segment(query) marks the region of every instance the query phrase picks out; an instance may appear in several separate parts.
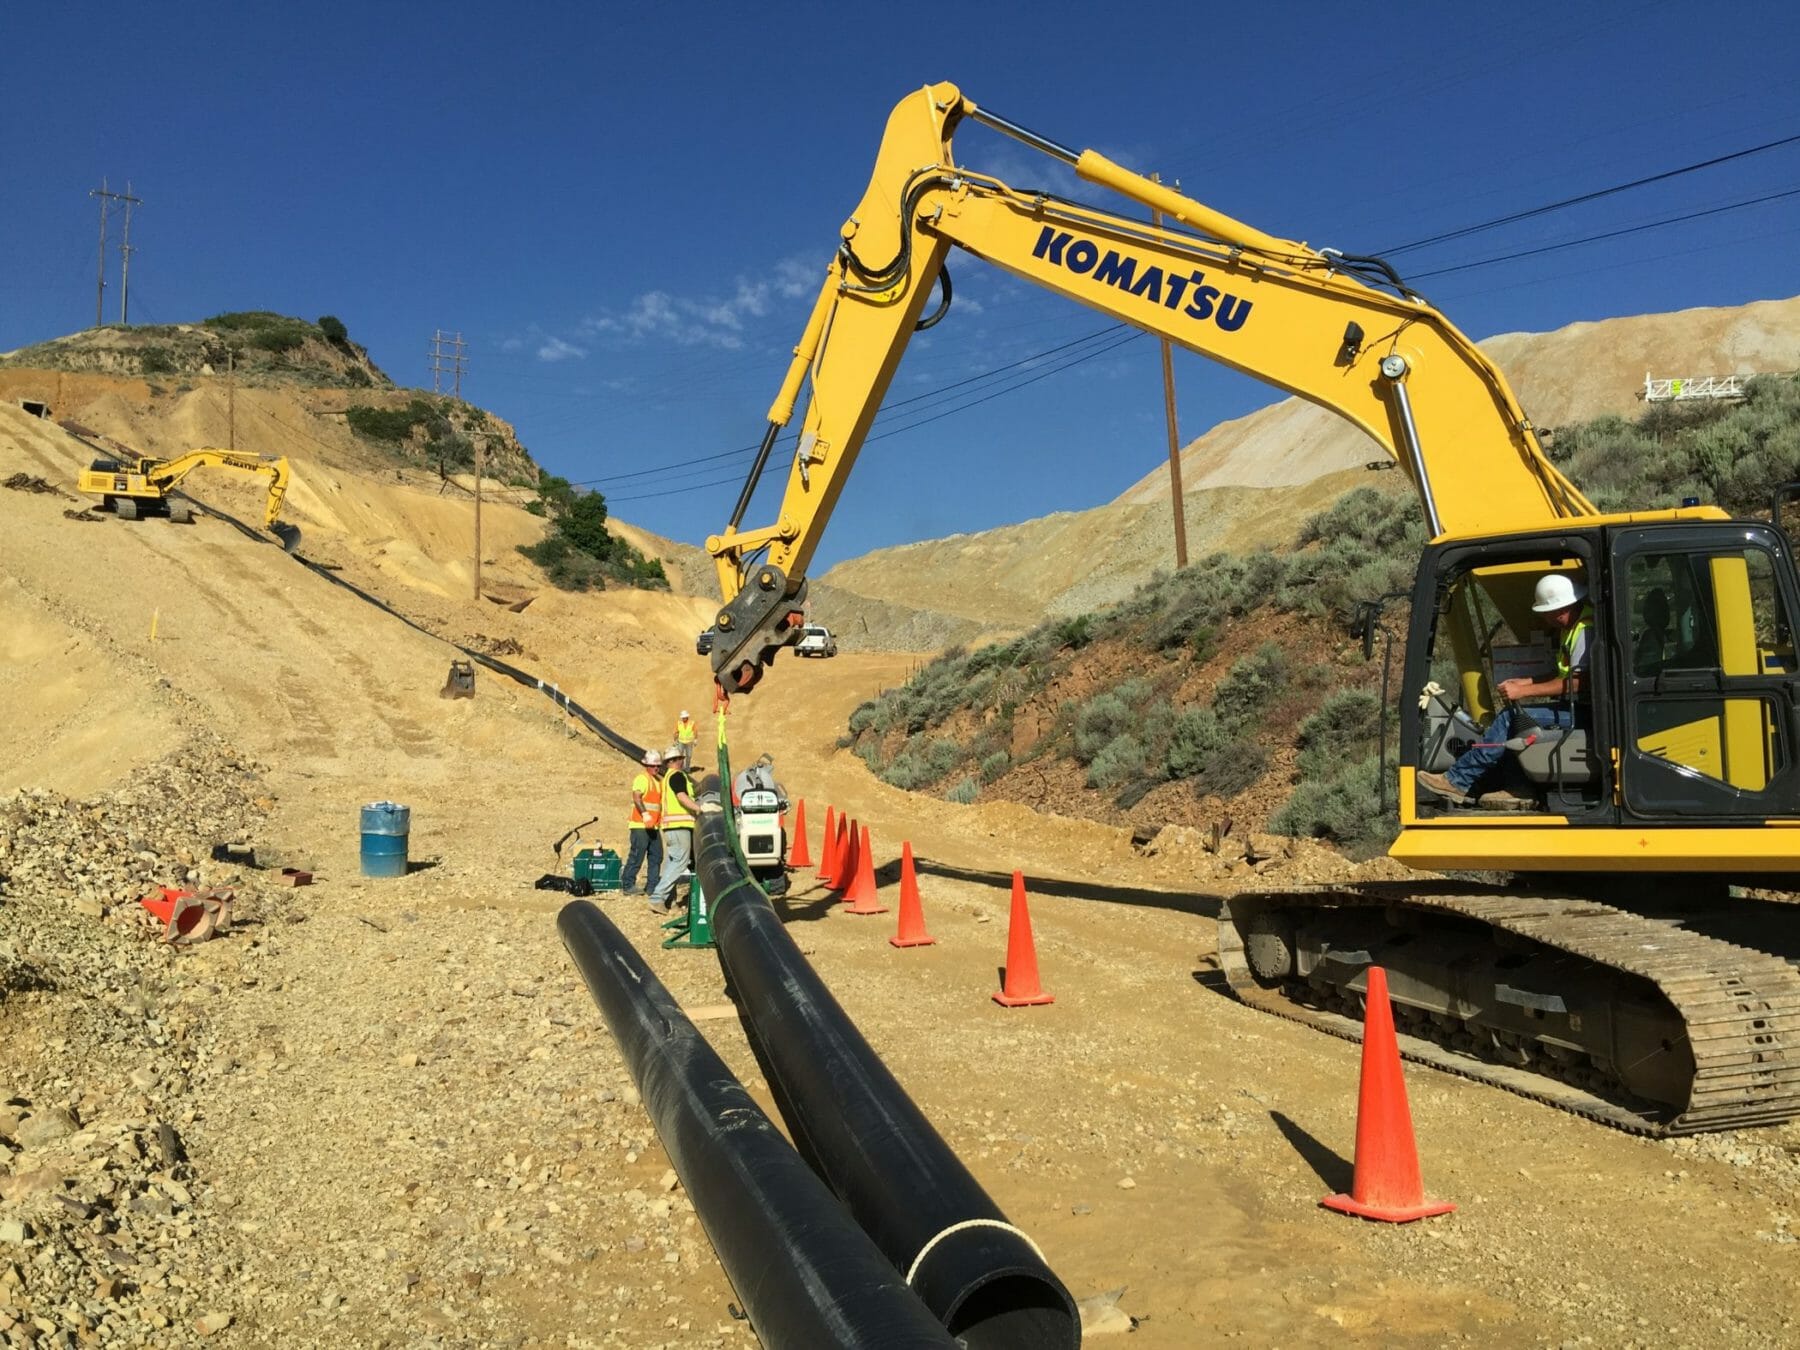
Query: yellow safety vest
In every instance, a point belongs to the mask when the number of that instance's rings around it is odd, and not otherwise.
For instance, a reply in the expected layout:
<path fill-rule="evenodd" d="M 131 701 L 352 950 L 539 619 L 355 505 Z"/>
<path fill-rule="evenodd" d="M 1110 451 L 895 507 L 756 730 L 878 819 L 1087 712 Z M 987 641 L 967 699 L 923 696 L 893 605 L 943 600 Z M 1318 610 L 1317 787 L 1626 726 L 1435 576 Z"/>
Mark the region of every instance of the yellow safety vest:
<path fill-rule="evenodd" d="M 1594 617 L 1594 612 L 1591 605 L 1584 606 L 1576 622 L 1562 635 L 1557 658 L 1557 673 L 1566 680 L 1573 672 L 1571 658 L 1579 638 L 1591 627 Z"/>
<path fill-rule="evenodd" d="M 690 720 L 677 722 L 676 735 L 678 743 L 691 748 L 697 740 L 697 724 Z"/>
<path fill-rule="evenodd" d="M 662 783 L 661 830 L 680 829 L 692 830 L 695 825 L 695 818 L 681 802 L 676 792 L 675 780 L 679 779 L 682 786 L 691 798 L 693 785 L 685 772 L 666 774 Z"/>
<path fill-rule="evenodd" d="M 634 800 L 629 822 L 629 829 L 658 829 L 661 812 L 661 798 L 660 791 L 653 792 L 650 774 L 641 772 L 635 776 L 632 785 Z M 637 798 L 644 798 L 644 805 L 641 811 L 637 804 Z"/>

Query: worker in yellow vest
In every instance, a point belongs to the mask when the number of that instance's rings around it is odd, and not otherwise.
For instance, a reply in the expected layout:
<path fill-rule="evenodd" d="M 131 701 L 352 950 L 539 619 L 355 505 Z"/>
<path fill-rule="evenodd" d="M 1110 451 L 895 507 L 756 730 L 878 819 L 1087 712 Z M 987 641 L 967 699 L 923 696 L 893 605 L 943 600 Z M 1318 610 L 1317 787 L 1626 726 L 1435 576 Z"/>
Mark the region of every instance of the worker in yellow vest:
<path fill-rule="evenodd" d="M 680 712 L 676 727 L 676 741 L 684 750 L 684 766 L 690 772 L 695 768 L 698 728 L 689 711 L 685 709 Z"/>
<path fill-rule="evenodd" d="M 661 878 L 649 901 L 650 909 L 664 915 L 673 908 L 673 897 L 677 884 L 687 878 L 691 871 L 694 833 L 698 809 L 690 779 L 684 768 L 685 749 L 679 743 L 670 745 L 664 753 L 660 826 L 664 851 Z"/>
<path fill-rule="evenodd" d="M 632 805 L 628 823 L 629 847 L 621 872 L 621 890 L 624 895 L 637 894 L 636 882 L 640 866 L 647 863 L 645 891 L 653 892 L 658 884 L 663 853 L 660 831 L 663 765 L 663 754 L 653 749 L 643 752 L 640 771 L 635 775 L 631 787 Z"/>

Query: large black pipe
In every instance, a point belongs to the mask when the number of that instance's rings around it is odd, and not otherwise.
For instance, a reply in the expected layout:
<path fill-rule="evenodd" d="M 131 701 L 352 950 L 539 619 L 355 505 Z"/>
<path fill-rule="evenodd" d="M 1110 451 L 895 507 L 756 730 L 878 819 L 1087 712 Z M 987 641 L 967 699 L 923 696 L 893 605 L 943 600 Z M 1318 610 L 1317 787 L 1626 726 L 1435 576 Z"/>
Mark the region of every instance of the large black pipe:
<path fill-rule="evenodd" d="M 765 894 L 746 878 L 728 811 L 702 812 L 697 842 L 699 878 L 709 900 L 719 956 L 797 1145 L 924 1303 L 968 1350 L 1049 1350 L 1080 1345 L 1080 1323 L 1073 1299 L 1028 1237 L 1012 1226 L 875 1054 L 792 941 Z M 729 762 L 721 747 L 720 773 L 729 780 Z"/>
<path fill-rule="evenodd" d="M 589 901 L 574 901 L 559 912 L 558 931 L 615 1036 L 667 1152 L 758 1337 L 771 1350 L 818 1350 L 823 1346 L 895 1350 L 950 1350 L 952 1339 L 769 1120 L 618 929 Z"/>

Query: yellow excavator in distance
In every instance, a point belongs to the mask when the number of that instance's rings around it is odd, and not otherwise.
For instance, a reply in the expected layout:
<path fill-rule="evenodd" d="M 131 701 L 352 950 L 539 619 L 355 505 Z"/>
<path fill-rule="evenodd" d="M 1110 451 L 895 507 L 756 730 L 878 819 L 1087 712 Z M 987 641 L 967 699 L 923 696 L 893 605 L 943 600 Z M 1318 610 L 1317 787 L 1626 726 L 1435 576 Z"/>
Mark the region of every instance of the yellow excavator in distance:
<path fill-rule="evenodd" d="M 174 493 L 177 488 L 196 468 L 214 467 L 267 476 L 269 483 L 263 526 L 291 553 L 299 545 L 300 530 L 279 520 L 290 477 L 290 467 L 286 457 L 263 457 L 225 449 L 197 448 L 170 459 L 141 456 L 129 458 L 97 458 L 79 477 L 78 490 L 101 498 L 102 508 L 111 510 L 122 519 L 133 520 L 152 514 L 164 514 L 177 524 L 192 521 L 192 504 Z"/>
<path fill-rule="evenodd" d="M 803 628 L 807 566 L 912 333 L 940 320 L 951 298 L 944 260 L 953 248 L 1339 413 L 1380 443 L 1418 492 L 1430 538 L 1418 567 L 1398 699 L 1400 832 L 1390 855 L 1420 870 L 1502 874 L 1505 884 L 1442 879 L 1253 892 L 1226 898 L 1219 921 L 1219 958 L 1232 990 L 1247 1003 L 1354 1039 L 1370 965 L 1385 967 L 1407 1055 L 1630 1130 L 1665 1135 L 1775 1122 L 1800 1114 L 1800 977 L 1776 930 L 1800 930 L 1800 906 L 1743 896 L 1742 886 L 1800 891 L 1800 583 L 1784 531 L 1710 506 L 1602 515 L 1551 462 L 1499 369 L 1385 261 L 1273 237 L 1089 151 L 1072 150 L 979 107 L 949 83 L 908 96 L 892 113 L 867 192 L 845 225 L 728 527 L 708 540 L 723 589 L 711 662 L 723 693 L 747 693 Z M 1447 798 L 1422 783 L 1483 742 L 1507 677 L 1556 655 L 1533 643 L 1534 589 L 1544 579 L 1586 591 L 1591 658 L 1561 727 L 1507 746 L 1521 791 L 1506 810 Z M 1042 190 L 1024 191 L 954 162 L 951 135 L 965 119 L 1016 139 L 1166 220 L 1128 219 Z M 754 529 L 741 525 L 759 478 L 807 383 L 811 386 L 777 521 Z"/>

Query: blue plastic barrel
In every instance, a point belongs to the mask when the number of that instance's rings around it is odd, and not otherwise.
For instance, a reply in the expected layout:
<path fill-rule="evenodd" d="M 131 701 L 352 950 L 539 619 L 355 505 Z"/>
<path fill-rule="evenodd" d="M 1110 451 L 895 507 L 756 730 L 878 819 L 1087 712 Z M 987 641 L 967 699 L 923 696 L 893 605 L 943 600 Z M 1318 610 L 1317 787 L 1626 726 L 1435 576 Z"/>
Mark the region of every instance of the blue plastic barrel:
<path fill-rule="evenodd" d="M 365 805 L 361 811 L 361 873 L 367 877 L 402 877 L 407 873 L 410 806 L 383 801 Z"/>

